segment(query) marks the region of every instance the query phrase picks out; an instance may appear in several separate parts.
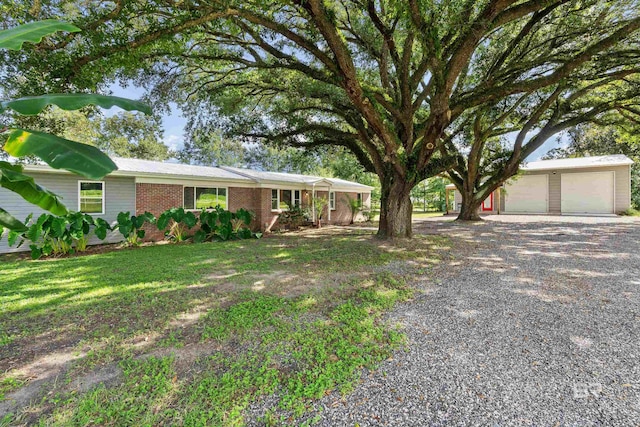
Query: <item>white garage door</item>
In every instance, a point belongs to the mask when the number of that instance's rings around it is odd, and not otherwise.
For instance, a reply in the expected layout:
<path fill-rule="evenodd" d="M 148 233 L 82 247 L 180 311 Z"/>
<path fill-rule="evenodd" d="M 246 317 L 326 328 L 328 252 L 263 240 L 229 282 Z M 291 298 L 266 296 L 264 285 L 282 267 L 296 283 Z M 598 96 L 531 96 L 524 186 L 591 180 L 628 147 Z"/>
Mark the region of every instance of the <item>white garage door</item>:
<path fill-rule="evenodd" d="M 562 213 L 614 213 L 614 171 L 609 172 L 577 173 L 566 173 L 561 175 L 561 209 Z"/>
<path fill-rule="evenodd" d="M 546 213 L 548 210 L 548 175 L 527 175 L 519 177 L 515 180 L 507 183 L 505 186 L 506 195 L 505 196 L 505 212 L 510 213 Z"/>

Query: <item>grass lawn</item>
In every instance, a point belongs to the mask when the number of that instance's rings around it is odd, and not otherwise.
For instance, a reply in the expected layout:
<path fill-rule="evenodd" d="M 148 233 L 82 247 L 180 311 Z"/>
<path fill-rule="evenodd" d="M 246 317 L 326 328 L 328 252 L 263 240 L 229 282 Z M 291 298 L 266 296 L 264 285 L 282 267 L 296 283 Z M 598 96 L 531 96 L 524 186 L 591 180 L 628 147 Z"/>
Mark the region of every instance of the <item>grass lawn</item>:
<path fill-rule="evenodd" d="M 376 241 L 370 233 L 327 228 L 294 235 L 273 236 L 260 240 L 217 243 L 149 246 L 94 255 L 42 261 L 0 260 L 0 367 L 0 415 L 1 424 L 38 423 L 49 425 L 244 425 L 247 418 L 270 426 L 312 421 L 313 402 L 332 391 L 348 393 L 358 381 L 364 368 L 373 369 L 403 344 L 402 332 L 382 320 L 382 315 L 400 301 L 411 298 L 415 290 L 410 286 L 413 277 L 426 275 L 447 242 L 431 236 L 393 244 Z"/>
<path fill-rule="evenodd" d="M 445 214 L 442 212 L 430 212 L 414 211 L 412 214 L 412 219 L 420 219 L 436 217 L 441 217 Z"/>

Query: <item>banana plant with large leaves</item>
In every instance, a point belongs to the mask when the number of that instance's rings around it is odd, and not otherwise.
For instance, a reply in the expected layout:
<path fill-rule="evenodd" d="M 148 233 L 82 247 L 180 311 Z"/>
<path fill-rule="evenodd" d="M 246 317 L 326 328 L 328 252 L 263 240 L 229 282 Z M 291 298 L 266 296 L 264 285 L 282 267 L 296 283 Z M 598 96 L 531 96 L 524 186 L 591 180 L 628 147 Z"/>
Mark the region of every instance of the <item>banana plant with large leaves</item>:
<path fill-rule="evenodd" d="M 97 180 L 117 169 L 115 163 L 105 154 L 95 147 L 56 136 L 51 134 L 23 129 L 7 129 L 8 135 L 3 149 L 13 157 L 36 156 L 53 168 L 66 170 L 90 179 Z M 136 110 L 150 115 L 151 109 L 142 102 L 118 97 L 95 94 L 48 94 L 9 100 L 0 100 L 0 114 L 10 110 L 22 115 L 37 115 L 49 106 L 54 105 L 64 110 L 76 110 L 92 104 L 107 109 L 115 106 L 128 111 Z M 23 166 L 1 161 L 0 166 L 0 186 L 18 194 L 31 203 L 56 215 L 66 215 L 68 211 L 58 196 L 35 183 L 34 179 L 23 173 Z M 65 22 L 51 19 L 27 24 L 6 30 L 0 31 L 0 49 L 20 50 L 25 42 L 38 43 L 45 37 L 59 31 L 78 32 L 79 28 Z M 5 228 L 13 231 L 26 232 L 27 226 L 0 207 L 0 238 Z"/>

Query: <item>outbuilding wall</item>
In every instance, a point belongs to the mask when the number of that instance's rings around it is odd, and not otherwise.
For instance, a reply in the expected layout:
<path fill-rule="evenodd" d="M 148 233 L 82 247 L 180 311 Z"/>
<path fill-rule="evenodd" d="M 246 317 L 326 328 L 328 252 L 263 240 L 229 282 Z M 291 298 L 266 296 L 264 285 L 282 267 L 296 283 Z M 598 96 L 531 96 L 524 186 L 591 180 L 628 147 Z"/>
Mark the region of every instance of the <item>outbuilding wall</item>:
<path fill-rule="evenodd" d="M 629 165 L 612 167 L 601 167 L 579 168 L 564 169 L 537 171 L 527 171 L 525 175 L 548 175 L 549 189 L 549 213 L 556 214 L 561 213 L 561 175 L 575 173 L 602 172 L 608 172 L 613 171 L 615 174 L 614 182 L 615 188 L 614 194 L 615 200 L 615 214 L 624 211 L 631 207 L 631 192 L 630 169 Z"/>

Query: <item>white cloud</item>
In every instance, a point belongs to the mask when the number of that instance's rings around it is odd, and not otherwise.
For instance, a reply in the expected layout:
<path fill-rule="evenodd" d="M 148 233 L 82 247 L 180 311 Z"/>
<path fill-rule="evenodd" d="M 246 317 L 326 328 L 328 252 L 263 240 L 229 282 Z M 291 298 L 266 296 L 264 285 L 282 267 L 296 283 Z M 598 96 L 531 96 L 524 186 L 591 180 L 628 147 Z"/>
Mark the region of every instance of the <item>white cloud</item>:
<path fill-rule="evenodd" d="M 174 151 L 178 150 L 182 148 L 184 143 L 182 135 L 172 134 L 171 134 L 164 137 L 163 142 L 166 145 L 172 150 Z"/>

